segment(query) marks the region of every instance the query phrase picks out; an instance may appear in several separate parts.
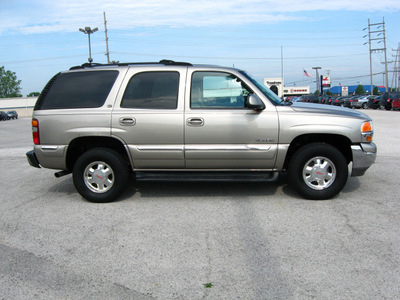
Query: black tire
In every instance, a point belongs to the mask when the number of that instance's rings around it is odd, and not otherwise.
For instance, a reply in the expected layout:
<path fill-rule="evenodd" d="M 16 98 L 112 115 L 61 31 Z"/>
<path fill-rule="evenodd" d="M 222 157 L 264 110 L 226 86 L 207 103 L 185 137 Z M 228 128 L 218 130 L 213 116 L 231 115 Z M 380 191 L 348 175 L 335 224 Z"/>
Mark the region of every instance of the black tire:
<path fill-rule="evenodd" d="M 304 146 L 297 150 L 291 159 L 288 172 L 290 184 L 300 195 L 307 199 L 316 200 L 322 200 L 329 199 L 340 193 L 347 181 L 348 175 L 347 161 L 342 153 L 338 149 L 331 145 L 323 143 L 313 143 Z"/>
<path fill-rule="evenodd" d="M 104 148 L 96 148 L 86 152 L 79 157 L 76 162 L 73 169 L 73 181 L 76 189 L 82 197 L 91 202 L 100 203 L 105 203 L 115 201 L 124 191 L 129 179 L 129 170 L 128 166 L 120 154 L 110 149 Z"/>
<path fill-rule="evenodd" d="M 362 105 L 362 109 L 367 109 L 368 107 L 367 103 L 363 103 Z"/>

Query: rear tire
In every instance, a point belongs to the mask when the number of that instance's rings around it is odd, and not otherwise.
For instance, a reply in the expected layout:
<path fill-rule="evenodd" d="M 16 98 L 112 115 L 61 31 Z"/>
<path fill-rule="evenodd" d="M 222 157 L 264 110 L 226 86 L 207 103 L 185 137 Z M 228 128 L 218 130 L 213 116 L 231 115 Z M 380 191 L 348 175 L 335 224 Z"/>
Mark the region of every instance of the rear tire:
<path fill-rule="evenodd" d="M 103 203 L 115 201 L 124 191 L 129 178 L 129 170 L 128 166 L 120 154 L 110 149 L 104 148 L 96 148 L 86 152 L 79 157 L 74 166 L 73 171 L 73 180 L 75 187 L 81 196 L 90 202 Z"/>
<path fill-rule="evenodd" d="M 347 181 L 348 175 L 347 161 L 342 153 L 338 149 L 331 145 L 323 143 L 313 143 L 304 146 L 297 150 L 291 159 L 289 166 L 289 181 L 292 187 L 302 196 L 307 199 L 316 200 L 322 200 L 329 199 L 340 193 Z"/>

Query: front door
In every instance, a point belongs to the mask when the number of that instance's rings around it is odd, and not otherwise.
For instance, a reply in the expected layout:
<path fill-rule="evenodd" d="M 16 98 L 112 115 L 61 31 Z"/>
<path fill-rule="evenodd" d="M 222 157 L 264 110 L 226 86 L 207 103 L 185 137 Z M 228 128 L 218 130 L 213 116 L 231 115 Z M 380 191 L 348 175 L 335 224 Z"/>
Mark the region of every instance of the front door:
<path fill-rule="evenodd" d="M 270 169 L 274 167 L 277 153 L 278 133 L 278 119 L 276 110 L 273 105 L 267 105 L 266 109 L 260 112 L 255 111 L 246 107 L 247 97 L 253 92 L 248 86 L 244 80 L 231 73 L 210 71 L 189 72 L 188 77 L 191 83 L 190 90 L 185 93 L 190 100 L 186 103 L 185 118 L 185 153 L 186 169 L 224 169 L 229 170 Z"/>

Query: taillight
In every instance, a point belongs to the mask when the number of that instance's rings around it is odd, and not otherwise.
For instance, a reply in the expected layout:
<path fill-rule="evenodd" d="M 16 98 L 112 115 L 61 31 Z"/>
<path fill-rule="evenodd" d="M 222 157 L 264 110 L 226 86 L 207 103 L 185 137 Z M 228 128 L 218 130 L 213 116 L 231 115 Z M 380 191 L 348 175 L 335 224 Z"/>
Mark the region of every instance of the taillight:
<path fill-rule="evenodd" d="M 387 102 L 390 103 L 391 99 L 389 98 L 388 97 Z"/>
<path fill-rule="evenodd" d="M 35 145 L 39 145 L 40 144 L 39 131 L 39 123 L 37 119 L 32 119 L 32 130 L 33 142 Z"/>

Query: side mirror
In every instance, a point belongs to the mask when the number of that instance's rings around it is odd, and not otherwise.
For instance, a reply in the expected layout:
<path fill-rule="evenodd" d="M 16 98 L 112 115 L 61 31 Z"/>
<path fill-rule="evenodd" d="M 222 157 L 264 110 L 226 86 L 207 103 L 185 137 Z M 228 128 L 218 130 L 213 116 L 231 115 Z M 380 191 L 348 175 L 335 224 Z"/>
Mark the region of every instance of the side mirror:
<path fill-rule="evenodd" d="M 265 105 L 261 100 L 256 94 L 251 94 L 248 96 L 247 107 L 256 111 L 260 111 L 265 109 Z"/>

